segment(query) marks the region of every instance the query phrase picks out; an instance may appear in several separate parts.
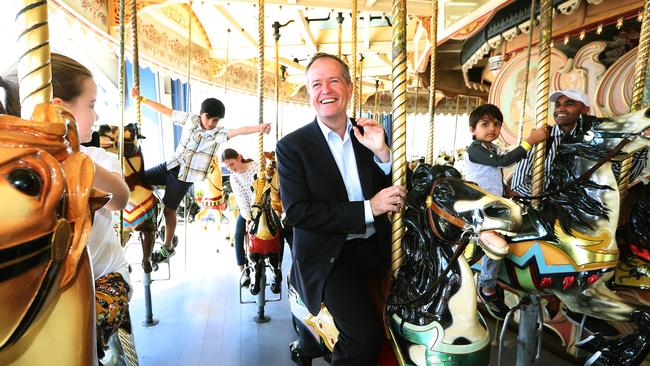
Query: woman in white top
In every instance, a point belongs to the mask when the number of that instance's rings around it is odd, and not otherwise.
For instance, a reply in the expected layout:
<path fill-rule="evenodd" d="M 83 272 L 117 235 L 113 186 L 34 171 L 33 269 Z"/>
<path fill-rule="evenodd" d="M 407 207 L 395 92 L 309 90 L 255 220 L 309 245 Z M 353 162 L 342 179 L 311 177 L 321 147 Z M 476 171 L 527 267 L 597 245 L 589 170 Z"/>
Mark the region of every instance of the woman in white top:
<path fill-rule="evenodd" d="M 245 159 L 234 149 L 228 148 L 223 151 L 221 158 L 222 163 L 233 173 L 230 176 L 230 184 L 238 206 L 239 206 L 239 214 L 236 225 L 235 234 L 235 251 L 237 263 L 241 271 L 244 271 L 246 262 L 244 247 L 244 237 L 246 233 L 247 223 L 250 219 L 253 191 L 252 187 L 258 168 L 258 164 L 251 159 Z M 248 286 L 250 282 L 250 278 L 248 272 L 243 274 L 241 286 Z"/>

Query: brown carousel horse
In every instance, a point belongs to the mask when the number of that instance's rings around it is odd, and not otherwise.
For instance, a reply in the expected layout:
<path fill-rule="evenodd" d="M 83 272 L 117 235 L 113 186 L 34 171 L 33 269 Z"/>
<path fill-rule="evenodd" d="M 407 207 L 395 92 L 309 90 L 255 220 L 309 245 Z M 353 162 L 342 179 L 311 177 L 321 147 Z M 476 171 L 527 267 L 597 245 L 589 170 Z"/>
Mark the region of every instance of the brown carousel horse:
<path fill-rule="evenodd" d="M 274 153 L 265 153 L 266 162 L 259 162 L 266 165 L 263 174 L 257 177 L 253 183 L 255 197 L 251 209 L 251 224 L 248 230 L 248 241 L 246 250 L 253 273 L 250 288 L 251 294 L 256 295 L 261 291 L 261 277 L 265 268 L 266 259 L 273 271 L 273 277 L 271 281 L 270 288 L 273 293 L 280 293 L 281 289 L 282 274 L 280 266 L 281 262 L 283 245 L 282 226 L 280 219 L 282 208 L 279 191 L 279 178 Z"/>
<path fill-rule="evenodd" d="M 133 231 L 139 232 L 143 255 L 141 264 L 145 273 L 152 273 L 152 251 L 155 240 L 157 225 L 157 210 L 158 200 L 153 192 L 153 188 L 144 182 L 144 161 L 139 139 L 145 138 L 140 133 L 138 125 L 132 123 L 125 126 L 124 131 L 124 146 L 123 169 L 125 180 L 129 187 L 130 193 L 128 204 L 123 210 L 123 238 L 128 238 Z M 116 154 L 119 141 L 119 131 L 117 126 L 102 125 L 99 129 L 101 147 Z"/>
<path fill-rule="evenodd" d="M 94 283 L 88 254 L 85 245 L 91 228 L 92 210 L 99 208 L 108 201 L 109 196 L 93 189 L 94 165 L 88 157 L 80 152 L 76 125 L 72 116 L 60 106 L 42 104 L 36 107 L 31 121 L 9 116 L 0 116 L 0 201 L 3 206 L 0 221 L 0 365 L 93 365 L 97 363 L 95 328 Z"/>

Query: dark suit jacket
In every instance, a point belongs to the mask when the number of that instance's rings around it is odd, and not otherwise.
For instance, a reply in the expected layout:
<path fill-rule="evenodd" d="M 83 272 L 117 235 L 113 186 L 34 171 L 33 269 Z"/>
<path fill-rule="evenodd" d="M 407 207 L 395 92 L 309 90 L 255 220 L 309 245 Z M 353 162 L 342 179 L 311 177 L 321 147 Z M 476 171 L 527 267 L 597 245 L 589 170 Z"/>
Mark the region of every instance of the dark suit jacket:
<path fill-rule="evenodd" d="M 366 228 L 363 202 L 349 202 L 343 179 L 320 128 L 315 121 L 286 136 L 278 142 L 277 151 L 282 203 L 286 211 L 288 220 L 295 230 L 292 249 L 292 270 L 291 281 L 312 314 L 316 315 L 320 310 L 324 285 L 342 249 L 348 234 L 364 234 Z M 390 175 L 385 175 L 374 161 L 374 154 L 358 142 L 352 132 L 351 136 L 364 198 L 369 199 L 382 189 L 390 185 Z M 374 242 L 368 245 L 368 256 L 380 266 L 385 265 L 387 271 L 390 263 L 390 225 L 386 214 L 374 218 L 376 233 Z"/>

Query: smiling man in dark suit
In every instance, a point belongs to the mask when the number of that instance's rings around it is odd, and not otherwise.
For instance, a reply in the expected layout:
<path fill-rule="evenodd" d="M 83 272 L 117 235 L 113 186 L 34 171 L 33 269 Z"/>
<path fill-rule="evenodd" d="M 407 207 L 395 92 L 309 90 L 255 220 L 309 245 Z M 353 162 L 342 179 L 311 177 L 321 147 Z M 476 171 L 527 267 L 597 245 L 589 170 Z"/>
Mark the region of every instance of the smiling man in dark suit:
<path fill-rule="evenodd" d="M 382 332 L 380 320 L 371 299 L 367 284 L 368 279 L 384 276 L 390 268 L 390 226 L 386 213 L 398 211 L 404 204 L 406 193 L 405 187 L 390 185 L 391 154 L 386 142 L 384 130 L 378 122 L 363 117 L 354 121 L 347 117 L 346 110 L 353 88 L 347 65 L 335 56 L 319 53 L 312 58 L 306 68 L 306 83 L 311 105 L 317 114 L 315 120 L 280 140 L 277 147 L 282 202 L 289 221 L 294 226 L 294 238 L 292 250 L 292 283 L 312 314 L 317 315 L 323 302 L 333 317 L 340 334 L 332 355 L 332 365 L 375 365 Z"/>

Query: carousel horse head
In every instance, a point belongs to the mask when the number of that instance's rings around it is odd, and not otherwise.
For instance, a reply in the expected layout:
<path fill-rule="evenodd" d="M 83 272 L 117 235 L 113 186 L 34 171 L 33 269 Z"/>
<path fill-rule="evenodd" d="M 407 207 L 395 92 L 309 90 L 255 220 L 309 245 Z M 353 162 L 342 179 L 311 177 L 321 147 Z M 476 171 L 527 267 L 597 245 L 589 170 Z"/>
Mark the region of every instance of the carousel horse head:
<path fill-rule="evenodd" d="M 85 155 L 79 152 L 79 141 L 75 122 L 71 114 L 61 107 L 53 105 L 38 105 L 30 121 L 11 116 L 0 116 L 0 199 L 3 204 L 0 215 L 0 298 L 4 299 L 0 319 L 0 355 L 23 337 L 31 324 L 46 309 L 53 306 L 55 296 L 80 285 L 92 288 L 92 276 L 82 255 L 91 228 L 92 212 L 105 204 L 111 196 L 93 189 L 94 171 L 93 162 Z M 78 301 L 92 302 L 92 298 L 85 299 L 82 292 L 75 292 L 79 297 Z M 89 273 L 79 274 L 78 269 L 82 264 Z M 67 314 L 68 320 L 85 314 Z M 94 314 L 91 310 L 88 316 L 94 324 Z M 29 336 L 31 342 L 37 336 L 33 331 Z M 78 307 L 68 304 L 72 310 Z M 89 283 L 81 284 L 85 279 Z"/>
<path fill-rule="evenodd" d="M 574 130 L 569 139 L 569 143 L 580 144 L 598 150 L 610 150 L 615 148 L 623 139 L 627 138 L 632 141 L 624 146 L 621 152 L 627 154 L 648 146 L 650 137 L 650 133 L 643 133 L 650 129 L 650 108 L 633 112 L 623 116 L 604 118 L 598 118 L 591 116 L 581 115 Z"/>
<path fill-rule="evenodd" d="M 400 344 L 407 344 L 402 353 L 417 365 L 434 364 L 443 361 L 485 366 L 489 361 L 489 337 L 485 323 L 476 311 L 476 294 L 472 273 L 465 259 L 457 253 L 452 243 L 461 246 L 469 240 L 469 236 L 476 235 L 484 230 L 517 231 L 521 224 L 521 210 L 518 205 L 484 191 L 474 184 L 461 181 L 459 172 L 450 166 L 431 166 L 427 164 L 420 164 L 413 174 L 413 188 L 409 191 L 404 218 L 406 232 L 402 240 L 404 261 L 393 284 L 388 307 L 391 332 L 400 339 Z"/>
<path fill-rule="evenodd" d="M 426 198 L 429 226 L 431 230 L 438 238 L 446 241 L 457 242 L 459 236 L 464 232 L 475 234 L 485 231 L 493 230 L 508 235 L 516 233 L 522 225 L 522 208 L 510 200 L 490 194 L 474 183 L 463 181 L 458 171 L 451 167 L 445 166 L 433 166 L 429 171 L 423 170 L 419 174 L 428 174 L 427 178 L 417 184 L 425 184 L 430 189 Z M 414 183 L 420 176 L 414 176 Z M 428 178 L 434 179 L 430 184 Z"/>

